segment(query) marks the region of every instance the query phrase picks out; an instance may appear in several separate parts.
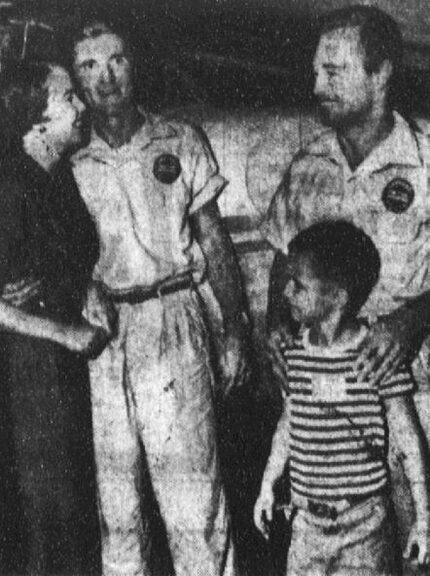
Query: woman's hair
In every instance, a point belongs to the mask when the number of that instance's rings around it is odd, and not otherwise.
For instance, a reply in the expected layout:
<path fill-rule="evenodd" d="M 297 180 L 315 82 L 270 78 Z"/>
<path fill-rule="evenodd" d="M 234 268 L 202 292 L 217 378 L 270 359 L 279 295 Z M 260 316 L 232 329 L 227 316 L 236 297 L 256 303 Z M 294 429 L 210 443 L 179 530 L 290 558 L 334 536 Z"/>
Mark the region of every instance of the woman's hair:
<path fill-rule="evenodd" d="M 52 69 L 52 64 L 45 62 L 22 62 L 9 65 L 2 70 L 0 77 L 0 132 L 5 150 L 12 145 L 21 145 L 23 137 L 31 130 L 32 126 L 42 121 L 44 112 L 47 106 L 48 94 L 47 79 Z"/>

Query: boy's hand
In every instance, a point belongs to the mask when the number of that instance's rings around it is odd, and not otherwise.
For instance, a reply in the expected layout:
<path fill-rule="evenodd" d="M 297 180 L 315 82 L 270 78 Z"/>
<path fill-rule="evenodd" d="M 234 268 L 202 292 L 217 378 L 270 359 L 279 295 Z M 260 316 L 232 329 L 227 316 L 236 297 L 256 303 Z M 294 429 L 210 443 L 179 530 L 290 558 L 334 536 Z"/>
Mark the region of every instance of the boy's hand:
<path fill-rule="evenodd" d="M 421 566 L 429 566 L 429 527 L 427 522 L 425 523 L 415 522 L 412 526 L 403 556 L 405 559 L 409 559 L 413 564 L 417 564 Z"/>
<path fill-rule="evenodd" d="M 254 524 L 267 541 L 269 538 L 269 525 L 273 518 L 274 497 L 273 488 L 265 489 L 263 487 L 254 507 Z"/>

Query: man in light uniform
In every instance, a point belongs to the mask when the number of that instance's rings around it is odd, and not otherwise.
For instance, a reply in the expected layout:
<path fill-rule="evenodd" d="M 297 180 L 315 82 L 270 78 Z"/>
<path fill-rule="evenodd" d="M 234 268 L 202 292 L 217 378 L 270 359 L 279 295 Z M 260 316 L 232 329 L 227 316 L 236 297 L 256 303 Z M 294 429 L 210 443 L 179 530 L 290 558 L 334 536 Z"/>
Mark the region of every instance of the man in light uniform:
<path fill-rule="evenodd" d="M 426 137 L 408 124 L 402 116 L 391 109 L 389 99 L 390 85 L 402 59 L 402 39 L 396 23 L 386 14 L 372 6 L 353 6 L 330 13 L 324 23 L 314 59 L 315 86 L 314 91 L 320 108 L 321 118 L 328 128 L 295 157 L 271 203 L 263 229 L 270 242 L 278 251 L 275 257 L 269 297 L 269 325 L 274 328 L 278 316 L 289 312 L 282 309 L 279 287 L 275 281 L 279 263 L 290 239 L 300 230 L 316 221 L 339 217 L 351 220 L 371 237 L 380 252 L 382 261 L 381 278 L 364 311 L 374 323 L 356 364 L 362 380 L 369 377 L 375 383 L 396 368 L 405 357 L 416 354 L 429 330 L 430 310 L 430 246 L 429 147 Z M 273 348 L 276 355 L 279 337 L 274 329 L 272 338 Z M 422 366 L 415 363 L 420 377 L 423 373 Z"/>
<path fill-rule="evenodd" d="M 219 475 L 213 404 L 213 379 L 209 360 L 207 334 L 195 285 L 204 277 L 206 259 L 208 278 L 223 312 L 226 352 L 221 360 L 227 382 L 232 383 L 244 368 L 243 345 L 245 329 L 239 273 L 230 239 L 222 226 L 216 200 L 226 183 L 204 138 L 188 125 L 168 121 L 144 111 L 135 104 L 132 82 L 132 60 L 124 39 L 104 24 L 88 25 L 74 42 L 74 67 L 76 78 L 92 115 L 92 142 L 73 157 L 74 173 L 82 195 L 97 226 L 100 240 L 100 257 L 93 274 L 94 283 L 88 296 L 87 314 L 102 326 L 116 316 L 117 334 L 99 358 L 90 365 L 104 576 L 145 576 L 152 573 L 148 559 L 152 540 L 140 496 L 142 463 L 145 459 L 166 530 L 176 576 L 204 574 L 210 576 L 232 574 L 233 560 L 224 492 Z"/>

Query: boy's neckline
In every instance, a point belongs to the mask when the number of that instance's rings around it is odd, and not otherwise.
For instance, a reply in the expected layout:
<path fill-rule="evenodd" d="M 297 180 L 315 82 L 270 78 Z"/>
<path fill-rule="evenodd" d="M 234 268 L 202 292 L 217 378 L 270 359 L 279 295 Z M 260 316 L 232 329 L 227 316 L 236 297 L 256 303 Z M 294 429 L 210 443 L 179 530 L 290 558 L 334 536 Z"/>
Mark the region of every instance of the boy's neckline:
<path fill-rule="evenodd" d="M 364 339 L 368 331 L 368 327 L 365 322 L 360 322 L 357 332 L 350 338 L 342 342 L 337 342 L 329 346 L 325 346 L 316 344 L 310 342 L 310 328 L 305 329 L 302 334 L 302 342 L 304 347 L 309 350 L 316 350 L 321 353 L 330 353 L 334 351 L 343 352 L 352 349 L 358 348 Z"/>

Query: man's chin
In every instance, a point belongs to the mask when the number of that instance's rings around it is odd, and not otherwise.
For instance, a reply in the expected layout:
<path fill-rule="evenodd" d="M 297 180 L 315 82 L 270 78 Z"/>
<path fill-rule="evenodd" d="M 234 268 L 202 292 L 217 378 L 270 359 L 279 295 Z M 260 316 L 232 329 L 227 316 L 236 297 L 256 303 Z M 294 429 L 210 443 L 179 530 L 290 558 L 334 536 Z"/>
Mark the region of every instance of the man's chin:
<path fill-rule="evenodd" d="M 333 128 L 336 128 L 343 125 L 343 119 L 341 115 L 337 113 L 332 109 L 322 106 L 318 107 L 319 118 L 323 125 Z"/>

